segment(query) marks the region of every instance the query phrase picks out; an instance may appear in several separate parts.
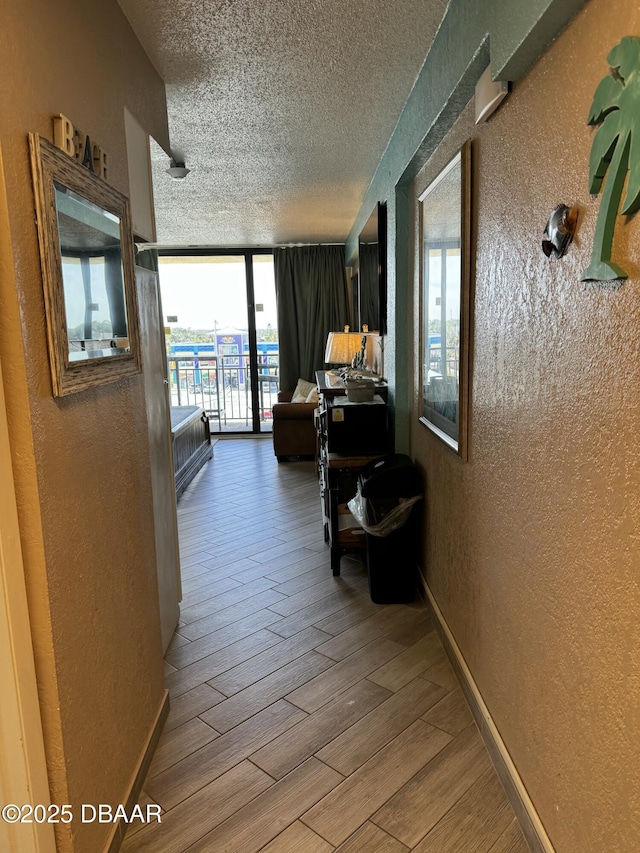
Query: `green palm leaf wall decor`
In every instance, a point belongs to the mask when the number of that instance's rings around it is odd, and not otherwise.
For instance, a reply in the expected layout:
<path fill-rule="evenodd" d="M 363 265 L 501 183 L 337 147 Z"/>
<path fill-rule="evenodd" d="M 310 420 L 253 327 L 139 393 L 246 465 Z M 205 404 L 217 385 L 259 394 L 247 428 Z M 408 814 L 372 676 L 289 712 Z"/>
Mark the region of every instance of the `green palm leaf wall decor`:
<path fill-rule="evenodd" d="M 581 277 L 583 281 L 595 280 L 606 281 L 628 277 L 627 273 L 610 259 L 614 230 L 626 178 L 629 173 L 626 191 L 620 212 L 626 215 L 634 214 L 640 207 L 640 37 L 630 36 L 622 39 L 609 53 L 607 59 L 611 73 L 601 80 L 595 92 L 587 124 L 600 126 L 593 140 L 589 165 L 589 189 L 592 194 L 599 194 L 605 177 L 607 176 L 597 218 L 591 262 Z"/>

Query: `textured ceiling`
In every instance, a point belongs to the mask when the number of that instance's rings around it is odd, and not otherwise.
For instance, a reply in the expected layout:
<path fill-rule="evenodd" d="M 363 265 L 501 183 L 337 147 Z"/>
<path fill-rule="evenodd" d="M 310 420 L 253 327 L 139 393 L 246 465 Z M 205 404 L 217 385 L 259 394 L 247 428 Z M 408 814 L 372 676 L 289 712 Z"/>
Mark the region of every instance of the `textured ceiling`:
<path fill-rule="evenodd" d="M 433 38 L 449 0 L 180 0 L 118 0 L 126 16 L 166 84 L 172 153 L 192 171 L 184 182 L 175 181 L 165 174 L 169 159 L 157 146 L 153 149 L 154 190 L 159 242 L 172 245 L 265 246 L 293 243 L 344 242 Z"/>

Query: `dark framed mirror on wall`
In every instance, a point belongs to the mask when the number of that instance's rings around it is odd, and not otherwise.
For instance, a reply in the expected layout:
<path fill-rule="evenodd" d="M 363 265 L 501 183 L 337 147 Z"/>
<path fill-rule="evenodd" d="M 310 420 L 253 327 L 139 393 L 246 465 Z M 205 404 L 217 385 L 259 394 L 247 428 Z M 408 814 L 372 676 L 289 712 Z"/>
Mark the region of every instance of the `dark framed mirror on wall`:
<path fill-rule="evenodd" d="M 359 264 L 358 285 L 354 300 L 354 309 L 356 328 L 360 331 L 365 324 L 370 332 L 377 332 L 382 335 L 387 332 L 387 304 L 386 253 L 387 237 L 386 204 L 378 201 L 359 236 L 358 246 Z"/>

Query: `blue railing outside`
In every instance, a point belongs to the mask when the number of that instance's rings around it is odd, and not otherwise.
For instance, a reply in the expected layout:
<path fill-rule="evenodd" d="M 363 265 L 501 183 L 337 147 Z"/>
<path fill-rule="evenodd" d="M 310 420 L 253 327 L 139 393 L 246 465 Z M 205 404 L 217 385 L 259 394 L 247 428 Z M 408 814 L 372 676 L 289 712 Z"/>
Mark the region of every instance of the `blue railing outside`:
<path fill-rule="evenodd" d="M 183 354 L 168 355 L 168 373 L 172 406 L 200 405 L 209 414 L 211 430 L 215 432 L 246 430 L 252 429 L 251 383 L 249 357 L 245 355 L 220 356 L 216 355 L 198 356 Z M 260 422 L 262 428 L 269 427 L 271 420 L 271 409 L 277 399 L 278 387 L 278 355 L 270 353 L 267 357 L 261 355 L 257 370 Z"/>

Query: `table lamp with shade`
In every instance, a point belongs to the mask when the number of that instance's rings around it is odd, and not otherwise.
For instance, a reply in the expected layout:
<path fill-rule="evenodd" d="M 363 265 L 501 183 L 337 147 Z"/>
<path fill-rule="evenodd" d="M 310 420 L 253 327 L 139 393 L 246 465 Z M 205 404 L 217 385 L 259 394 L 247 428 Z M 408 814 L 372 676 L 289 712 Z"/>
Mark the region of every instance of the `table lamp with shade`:
<path fill-rule="evenodd" d="M 362 332 L 351 332 L 349 326 L 345 326 L 343 332 L 332 332 L 328 334 L 324 360 L 327 365 L 342 368 L 338 372 L 344 375 L 351 372 L 372 373 L 367 369 L 367 365 L 372 363 L 373 353 L 373 345 L 372 336 L 368 333 L 368 329 L 365 325 Z"/>

